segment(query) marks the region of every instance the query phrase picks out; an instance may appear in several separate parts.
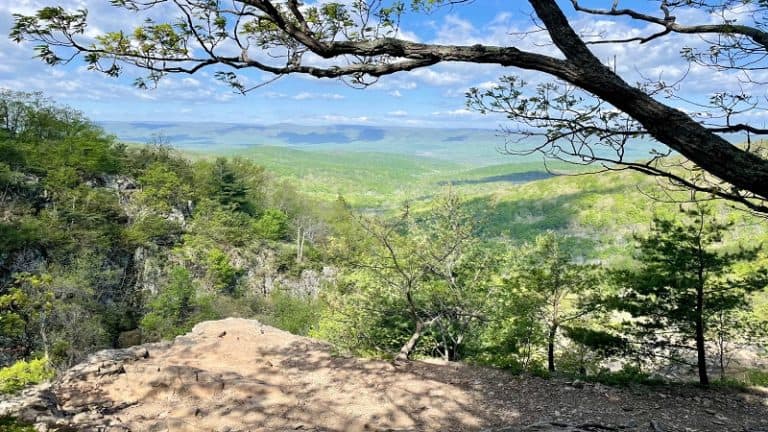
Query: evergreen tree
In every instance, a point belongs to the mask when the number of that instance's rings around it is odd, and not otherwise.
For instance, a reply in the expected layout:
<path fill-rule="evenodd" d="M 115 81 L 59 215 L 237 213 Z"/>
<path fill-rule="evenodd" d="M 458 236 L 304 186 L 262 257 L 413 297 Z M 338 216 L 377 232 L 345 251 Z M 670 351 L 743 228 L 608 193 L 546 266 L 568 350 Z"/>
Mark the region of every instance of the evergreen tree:
<path fill-rule="evenodd" d="M 708 385 L 706 334 L 712 320 L 721 313 L 750 307 L 747 294 L 767 286 L 766 271 L 752 271 L 746 274 L 738 274 L 733 266 L 741 261 L 755 260 L 761 247 L 741 248 L 735 251 L 721 250 L 723 235 L 730 226 L 715 219 L 708 207 L 697 204 L 693 209 L 681 209 L 683 220 L 654 218 L 649 236 L 636 236 L 638 268 L 618 271 L 616 275 L 622 289 L 614 301 L 617 309 L 630 313 L 635 319 L 631 323 L 638 336 L 652 339 L 654 347 L 687 348 L 693 340 L 696 351 L 699 380 L 702 385 Z"/>
<path fill-rule="evenodd" d="M 242 211 L 248 213 L 249 205 L 247 198 L 248 193 L 248 189 L 238 177 L 230 163 L 224 158 L 217 158 L 212 167 L 212 174 L 210 179 L 212 191 L 211 189 L 212 194 L 219 203 L 228 208 L 235 211 Z"/>

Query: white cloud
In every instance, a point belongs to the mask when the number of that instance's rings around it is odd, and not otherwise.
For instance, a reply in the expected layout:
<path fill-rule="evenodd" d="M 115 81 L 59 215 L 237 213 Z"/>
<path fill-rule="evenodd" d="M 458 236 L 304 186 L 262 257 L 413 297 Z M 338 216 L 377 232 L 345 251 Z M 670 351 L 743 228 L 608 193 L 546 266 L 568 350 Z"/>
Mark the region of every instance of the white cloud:
<path fill-rule="evenodd" d="M 86 114 L 115 113 L 118 104 L 126 115 L 141 116 L 158 109 L 170 116 L 182 112 L 204 116 L 244 115 L 255 111 L 292 113 L 307 112 L 305 118 L 320 122 L 348 122 L 369 123 L 384 121 L 403 123 L 434 124 L 444 117 L 456 124 L 491 120 L 463 109 L 450 109 L 461 104 L 469 87 L 491 88 L 502 74 L 518 74 L 532 85 L 552 79 L 541 73 L 497 66 L 465 63 L 445 63 L 425 69 L 384 77 L 368 91 L 353 95 L 335 80 L 322 80 L 304 76 L 288 77 L 245 97 L 240 97 L 212 78 L 213 68 L 193 76 L 170 76 L 161 82 L 158 89 L 148 92 L 134 89 L 130 83 L 140 72 L 127 69 L 125 78 L 115 80 L 73 65 L 50 68 L 33 58 L 32 44 L 19 45 L 0 37 L 0 87 L 22 90 L 42 90 L 52 97 L 77 108 L 88 107 Z M 689 70 L 678 52 L 685 45 L 705 47 L 706 43 L 696 36 L 671 34 L 645 44 L 611 44 L 590 46 L 605 64 L 614 65 L 621 76 L 631 83 L 647 78 L 672 82 L 686 76 L 681 88 L 691 96 L 704 100 L 715 91 L 744 89 L 765 96 L 765 88 L 755 82 L 768 82 L 768 70 L 754 73 L 754 82 L 740 81 L 733 73 L 694 66 Z M 509 46 L 550 55 L 558 55 L 546 32 L 530 32 L 536 29 L 522 9 L 527 6 L 507 2 L 487 23 L 458 14 L 463 10 L 458 6 L 447 15 L 438 14 L 420 17 L 421 22 L 410 22 L 410 30 L 400 30 L 399 37 L 413 41 L 423 40 L 431 43 L 484 44 Z M 141 23 L 142 14 L 127 13 L 103 0 L 62 0 L 57 3 L 66 8 L 87 8 L 94 29 L 90 35 L 105 31 L 130 28 Z M 584 34 L 603 34 L 607 37 L 622 38 L 653 34 L 658 26 L 642 25 L 625 20 L 594 20 L 590 16 L 577 15 L 573 25 Z M 10 13 L 31 13 L 43 6 L 50 4 L 51 0 L 0 1 L 0 33 L 7 35 L 11 26 Z M 723 17 L 685 8 L 675 12 L 679 23 L 688 24 L 717 22 Z M 728 18 L 737 18 L 741 22 L 752 20 L 748 6 L 728 11 Z M 334 104 L 334 114 L 327 115 L 319 107 L 322 103 L 301 103 L 308 100 L 327 101 L 345 100 L 344 104 Z M 246 73 L 242 77 L 247 86 L 263 82 L 268 76 L 259 72 Z M 332 61 L 308 54 L 307 59 L 314 65 L 330 66 Z M 284 61 L 254 51 L 253 55 L 272 64 Z M 152 12 L 154 16 L 168 18 L 168 8 L 160 7 Z M 226 52 L 239 53 L 231 46 L 224 46 Z M 209 104 L 219 104 L 212 110 Z"/>
<path fill-rule="evenodd" d="M 479 83 L 472 86 L 473 87 L 484 90 L 490 90 L 496 88 L 499 84 L 498 82 L 494 81 L 486 81 Z"/>
<path fill-rule="evenodd" d="M 467 77 L 464 77 L 459 74 L 452 72 L 437 70 L 433 68 L 427 69 L 418 69 L 410 72 L 411 76 L 424 83 L 437 86 L 445 86 L 465 82 Z"/>
<path fill-rule="evenodd" d="M 302 92 L 291 97 L 291 99 L 298 100 L 309 100 L 313 99 L 330 100 L 341 100 L 346 98 L 342 95 L 334 93 L 318 93 L 306 92 Z"/>
<path fill-rule="evenodd" d="M 272 99 L 283 99 L 288 97 L 286 94 L 278 92 L 271 91 L 267 91 L 265 92 L 257 93 L 253 93 L 253 97 L 258 97 L 256 98 L 262 97 Z"/>
<path fill-rule="evenodd" d="M 325 122 L 332 123 L 369 123 L 371 119 L 367 116 L 355 116 L 337 115 L 334 114 L 330 115 L 322 115 L 316 118 Z"/>
<path fill-rule="evenodd" d="M 402 39 L 407 41 L 416 42 L 420 42 L 420 39 L 416 33 L 410 31 L 402 30 L 404 29 L 399 29 L 395 35 L 396 38 Z"/>
<path fill-rule="evenodd" d="M 447 111 L 437 111 L 432 113 L 433 116 L 440 117 L 460 117 L 477 116 L 478 114 L 465 108 L 458 109 Z"/>
<path fill-rule="evenodd" d="M 183 84 L 194 87 L 200 87 L 201 84 L 199 80 L 192 78 L 186 77 L 188 78 L 184 78 L 181 80 Z"/>

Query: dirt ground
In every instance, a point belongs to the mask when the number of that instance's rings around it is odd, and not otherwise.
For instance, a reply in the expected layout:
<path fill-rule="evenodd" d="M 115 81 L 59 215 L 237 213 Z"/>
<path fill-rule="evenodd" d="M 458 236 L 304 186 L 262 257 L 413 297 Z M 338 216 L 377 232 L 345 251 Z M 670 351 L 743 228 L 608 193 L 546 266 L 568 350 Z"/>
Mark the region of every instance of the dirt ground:
<path fill-rule="evenodd" d="M 92 404 L 93 409 L 133 432 L 217 431 L 478 431 L 493 427 L 523 425 L 546 421 L 574 424 L 598 424 L 612 430 L 647 431 L 768 431 L 768 396 L 760 391 L 740 392 L 728 390 L 703 391 L 694 387 L 621 388 L 514 376 L 499 371 L 467 365 L 418 362 L 396 367 L 387 362 L 334 356 L 328 345 L 243 319 L 229 319 L 199 324 L 190 335 L 177 338 L 172 345 L 149 347 L 149 357 L 124 365 L 124 372 L 74 384 L 57 390 L 72 406 Z M 112 409 L 97 408 L 109 399 Z"/>

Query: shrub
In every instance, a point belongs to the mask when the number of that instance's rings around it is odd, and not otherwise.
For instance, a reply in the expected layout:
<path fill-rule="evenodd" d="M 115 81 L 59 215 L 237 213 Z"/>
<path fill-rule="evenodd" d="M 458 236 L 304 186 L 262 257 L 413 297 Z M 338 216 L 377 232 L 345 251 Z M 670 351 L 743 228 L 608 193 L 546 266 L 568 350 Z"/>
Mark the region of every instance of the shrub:
<path fill-rule="evenodd" d="M 176 267 L 171 271 L 169 283 L 158 295 L 149 302 L 149 311 L 142 320 L 140 325 L 143 332 L 150 339 L 169 339 L 188 332 L 196 324 L 202 321 L 219 318 L 219 316 L 211 306 L 211 297 L 198 295 L 194 281 L 188 271 L 181 267 Z"/>
<path fill-rule="evenodd" d="M 745 372 L 745 381 L 748 385 L 759 386 L 763 386 L 768 387 L 768 371 L 757 369 L 751 369 Z"/>
<path fill-rule="evenodd" d="M 253 225 L 256 232 L 261 238 L 274 241 L 287 239 L 288 233 L 288 215 L 279 209 L 269 208 L 264 213 Z"/>
<path fill-rule="evenodd" d="M 271 292 L 268 301 L 267 314 L 263 319 L 268 324 L 287 331 L 297 335 L 307 335 L 313 327 L 315 327 L 320 317 L 320 304 L 314 297 L 295 295 L 278 289 Z"/>
<path fill-rule="evenodd" d="M 172 221 L 157 215 L 149 214 L 138 218 L 130 225 L 125 230 L 125 237 L 131 244 L 140 245 L 148 245 L 152 243 L 163 244 L 172 244 L 181 235 L 182 229 L 178 222 Z"/>
<path fill-rule="evenodd" d="M 48 364 L 47 358 L 28 361 L 21 360 L 6 368 L 0 369 L 0 394 L 10 394 L 15 393 L 27 386 L 37 384 L 46 381 L 54 376 L 54 372 Z"/>
<path fill-rule="evenodd" d="M 656 378 L 652 378 L 649 374 L 645 372 L 638 366 L 629 364 L 625 364 L 622 369 L 615 371 L 610 371 L 606 369 L 602 369 L 598 374 L 589 378 L 590 381 L 594 381 L 609 385 L 618 386 L 627 386 L 633 384 L 656 385 L 663 384 L 663 380 Z"/>
<path fill-rule="evenodd" d="M 228 255 L 223 251 L 217 248 L 213 248 L 207 255 L 205 264 L 207 268 L 208 277 L 215 292 L 234 294 L 235 285 L 240 272 L 231 263 Z"/>
<path fill-rule="evenodd" d="M 32 425 L 20 423 L 15 419 L 10 417 L 4 417 L 0 419 L 0 430 L 4 432 L 35 432 L 35 429 Z"/>

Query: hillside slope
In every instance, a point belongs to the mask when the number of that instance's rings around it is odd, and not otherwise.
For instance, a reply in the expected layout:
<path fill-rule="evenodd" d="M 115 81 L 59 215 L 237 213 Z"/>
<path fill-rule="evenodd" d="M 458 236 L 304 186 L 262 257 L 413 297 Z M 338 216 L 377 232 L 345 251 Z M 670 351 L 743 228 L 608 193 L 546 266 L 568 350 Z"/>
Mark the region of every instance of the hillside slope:
<path fill-rule="evenodd" d="M 21 401 L 35 409 L 21 409 L 21 417 L 60 426 L 69 425 L 85 430 L 134 431 L 277 431 L 300 430 L 327 431 L 472 431 L 503 426 L 506 431 L 522 430 L 523 425 L 539 424 L 539 428 L 526 430 L 653 430 L 678 431 L 766 430 L 768 426 L 768 404 L 765 394 L 724 391 L 703 391 L 689 387 L 620 389 L 597 385 L 512 376 L 499 371 L 458 364 L 435 364 L 419 362 L 396 366 L 386 362 L 334 356 L 328 344 L 297 336 L 249 320 L 228 319 L 201 323 L 192 332 L 169 343 L 144 345 L 125 350 L 102 351 L 61 375 L 53 385 L 28 392 Z M 0 417 L 19 410 L 19 399 L 0 403 Z M 602 429 L 560 427 L 552 424 L 601 425 Z"/>

